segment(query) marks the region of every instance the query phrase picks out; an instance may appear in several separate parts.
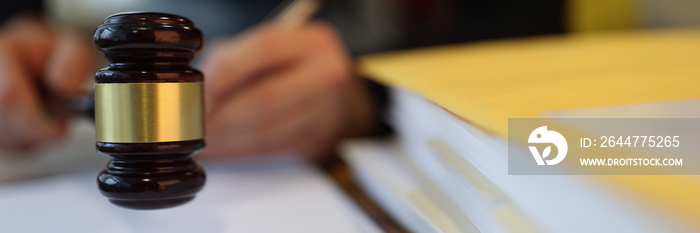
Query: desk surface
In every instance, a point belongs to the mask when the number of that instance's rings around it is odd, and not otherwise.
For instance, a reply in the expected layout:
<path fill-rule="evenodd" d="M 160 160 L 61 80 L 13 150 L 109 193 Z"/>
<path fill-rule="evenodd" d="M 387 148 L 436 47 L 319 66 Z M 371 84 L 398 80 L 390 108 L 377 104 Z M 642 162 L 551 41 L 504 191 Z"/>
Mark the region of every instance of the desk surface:
<path fill-rule="evenodd" d="M 151 230 L 161 232 L 379 232 L 383 229 L 390 232 L 402 232 L 401 228 L 390 226 L 394 223 L 386 215 L 373 222 L 371 217 L 382 216 L 383 212 L 375 206 L 371 208 L 371 201 L 353 186 L 346 167 L 337 161 L 323 163 L 325 170 L 312 163 L 289 158 L 264 161 L 202 163 L 208 173 L 208 180 L 204 190 L 190 203 L 171 209 L 151 211 L 138 211 L 123 209 L 112 205 L 98 192 L 95 182 L 96 172 L 104 166 L 102 158 L 81 163 L 59 162 L 66 166 L 73 164 L 79 168 L 63 168 L 50 172 L 62 174 L 10 181 L 0 184 L 0 227 L 0 232 L 143 232 Z M 35 163 L 19 160 L 14 165 L 38 169 L 48 166 L 54 158 L 43 158 L 49 156 L 81 161 L 85 156 L 96 156 L 93 151 L 93 139 L 87 141 L 91 136 L 91 128 L 78 126 L 72 133 L 66 148 L 59 150 L 65 153 L 82 153 L 69 145 L 89 144 L 83 151 L 83 157 L 72 154 L 36 155 Z M 25 178 L 33 176 L 30 172 L 12 168 L 7 161 L 3 161 L 0 173 L 5 178 Z M 342 190 L 334 181 L 341 181 Z M 351 190 L 349 197 L 343 190 Z M 362 210 L 371 210 L 369 215 Z M 40 172 L 33 175 L 44 175 Z"/>

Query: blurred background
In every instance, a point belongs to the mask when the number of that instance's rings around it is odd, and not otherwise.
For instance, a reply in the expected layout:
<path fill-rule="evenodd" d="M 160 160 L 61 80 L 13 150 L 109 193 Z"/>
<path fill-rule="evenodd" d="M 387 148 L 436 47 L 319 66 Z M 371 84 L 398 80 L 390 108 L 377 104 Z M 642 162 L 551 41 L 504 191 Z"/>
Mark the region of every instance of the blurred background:
<path fill-rule="evenodd" d="M 445 44 L 470 42 L 497 39 L 568 33 L 586 33 L 604 31 L 691 27 L 700 27 L 700 1 L 690 0 L 586 0 L 480 1 L 429 0 L 337 0 L 325 2 L 316 18 L 329 21 L 338 29 L 347 48 L 352 56 L 378 52 Z M 282 1 L 276 0 L 246 0 L 228 1 L 206 0 L 193 1 L 183 0 L 150 0 L 146 1 L 128 0 L 50 0 L 40 1 L 26 0 L 6 2 L 0 10 L 0 21 L 4 21 L 19 13 L 38 13 L 43 15 L 49 23 L 79 30 L 88 38 L 105 17 L 119 12 L 132 11 L 153 11 L 178 14 L 192 19 L 203 32 L 207 44 L 220 38 L 232 36 L 263 21 Z M 42 146 L 33 152 L 33 156 L 19 155 L 0 149 L 4 156 L 0 156 L 0 182 L 76 170 L 97 170 L 108 160 L 94 151 L 94 130 L 89 121 L 77 119 L 64 142 Z M 107 63 L 96 49 L 94 57 L 100 61 L 99 67 L 104 67 Z M 56 154 L 63 156 L 50 156 Z"/>
<path fill-rule="evenodd" d="M 700 2 L 691 0 L 568 0 L 539 0 L 520 3 L 501 1 L 410 0 L 340 0 L 336 1 L 325 1 L 323 8 L 317 17 L 331 22 L 340 31 L 347 46 L 353 54 L 359 54 L 419 46 L 551 33 L 570 33 L 647 28 L 683 27 L 700 27 L 700 16 L 696 12 L 700 7 Z M 43 1 L 22 1 L 31 3 L 6 3 L 2 10 L 5 17 L 22 6 L 35 5 L 31 7 L 44 11 L 52 23 L 78 28 L 89 36 L 105 17 L 115 13 L 127 11 L 155 11 L 183 15 L 193 20 L 204 33 L 207 41 L 223 36 L 233 35 L 260 22 L 282 2 L 281 0 L 244 0 L 228 1 L 208 0 L 198 1 L 176 0 L 172 1 L 158 0 L 139 1 L 133 0 L 104 0 L 100 1 L 78 0 L 47 0 Z"/>
<path fill-rule="evenodd" d="M 316 17 L 330 22 L 338 29 L 347 48 L 353 56 L 377 52 L 435 45 L 564 33 L 585 33 L 609 30 L 626 30 L 689 27 L 700 27 L 700 1 L 690 0 L 582 0 L 487 1 L 420 0 L 327 0 Z M 220 38 L 232 36 L 263 21 L 282 1 L 270 0 L 246 0 L 228 1 L 206 0 L 193 1 L 181 0 L 151 0 L 147 1 L 127 0 L 55 0 L 35 1 L 27 0 L 6 2 L 0 10 L 0 21 L 4 21 L 16 14 L 31 12 L 42 14 L 50 23 L 79 30 L 88 38 L 105 17 L 115 13 L 127 11 L 154 11 L 178 14 L 190 18 L 203 31 L 207 44 Z M 65 143 L 44 146 L 36 151 L 34 156 L 0 156 L 0 181 L 80 169 L 93 170 L 101 166 L 107 159 L 94 153 L 93 129 L 90 122 L 78 120 Z M 102 62 L 98 66 L 103 67 L 107 63 L 95 49 L 95 57 Z M 64 154 L 64 156 L 48 156 L 52 154 Z M 3 154 L 13 154 L 4 150 Z"/>
<path fill-rule="evenodd" d="M 580 34 L 611 31 L 646 30 L 700 27 L 700 0 L 561 0 L 500 1 L 418 0 L 327 0 L 315 18 L 330 22 L 339 32 L 345 46 L 353 59 L 367 54 L 439 45 L 562 34 Z M 205 36 L 205 50 L 197 57 L 202 57 L 208 53 L 206 45 L 223 38 L 234 36 L 263 21 L 283 1 L 271 0 L 150 0 L 146 1 L 130 0 L 49 0 L 41 1 L 24 0 L 3 3 L 0 9 L 0 22 L 4 22 L 17 13 L 39 13 L 51 24 L 76 29 L 89 38 L 105 17 L 116 13 L 128 11 L 151 11 L 177 14 L 190 18 Z M 65 140 L 41 146 L 28 154 L 20 154 L 0 149 L 0 182 L 10 183 L 47 175 L 81 171 L 95 172 L 102 169 L 108 157 L 96 154 L 93 123 L 84 119 L 75 119 Z M 104 67 L 108 63 L 96 49 L 93 54 L 99 62 L 98 67 Z"/>

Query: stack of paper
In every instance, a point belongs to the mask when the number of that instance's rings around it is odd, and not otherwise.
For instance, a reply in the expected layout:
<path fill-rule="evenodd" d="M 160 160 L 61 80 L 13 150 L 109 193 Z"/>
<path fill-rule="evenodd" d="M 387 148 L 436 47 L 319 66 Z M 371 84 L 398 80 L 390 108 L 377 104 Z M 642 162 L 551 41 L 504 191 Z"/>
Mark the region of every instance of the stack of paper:
<path fill-rule="evenodd" d="M 687 111 L 687 105 L 698 107 L 698 102 L 683 100 L 700 98 L 699 66 L 692 64 L 700 58 L 700 31 L 670 31 L 666 32 L 637 32 L 578 37 L 545 38 L 447 47 L 372 56 L 363 59 L 361 65 L 365 73 L 393 87 L 393 106 L 389 120 L 397 130 L 397 140 L 387 142 L 352 142 L 345 145 L 344 154 L 367 190 L 400 221 L 415 231 L 429 229 L 433 231 L 531 232 L 693 232 L 700 228 L 696 220 L 700 215 L 700 203 L 695 199 L 700 193 L 700 179 L 694 176 L 638 176 L 508 175 L 507 119 L 516 117 L 573 116 L 582 113 L 598 113 L 618 109 L 635 116 L 653 109 L 674 109 L 678 112 L 669 116 L 700 117 Z M 527 150 L 509 152 L 524 154 L 520 158 L 533 158 Z M 635 114 L 628 109 L 642 110 Z"/>

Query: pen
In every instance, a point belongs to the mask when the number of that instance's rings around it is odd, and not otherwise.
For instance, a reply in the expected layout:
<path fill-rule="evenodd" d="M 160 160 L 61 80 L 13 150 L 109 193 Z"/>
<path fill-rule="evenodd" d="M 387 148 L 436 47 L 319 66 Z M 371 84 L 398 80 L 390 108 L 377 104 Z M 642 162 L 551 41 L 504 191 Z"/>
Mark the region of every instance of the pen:
<path fill-rule="evenodd" d="M 274 22 L 289 30 L 293 30 L 301 27 L 309 21 L 320 9 L 322 5 L 322 0 L 286 0 L 277 7 L 266 19 Z"/>

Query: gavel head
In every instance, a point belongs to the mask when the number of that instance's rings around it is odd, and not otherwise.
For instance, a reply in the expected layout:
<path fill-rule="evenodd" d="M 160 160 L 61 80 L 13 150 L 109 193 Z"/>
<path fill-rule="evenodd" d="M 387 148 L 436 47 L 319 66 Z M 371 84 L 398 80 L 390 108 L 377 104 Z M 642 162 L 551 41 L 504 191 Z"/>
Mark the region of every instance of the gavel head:
<path fill-rule="evenodd" d="M 137 12 L 117 14 L 107 17 L 94 33 L 94 45 L 102 51 L 110 62 L 109 66 L 98 71 L 95 76 L 95 115 L 97 150 L 111 157 L 110 162 L 97 178 L 99 189 L 114 204 L 131 209 L 159 209 L 183 204 L 194 198 L 205 182 L 205 171 L 190 157 L 204 147 L 204 108 L 202 84 L 203 76 L 200 72 L 190 67 L 190 62 L 203 45 L 202 34 L 189 19 L 171 14 Z"/>

